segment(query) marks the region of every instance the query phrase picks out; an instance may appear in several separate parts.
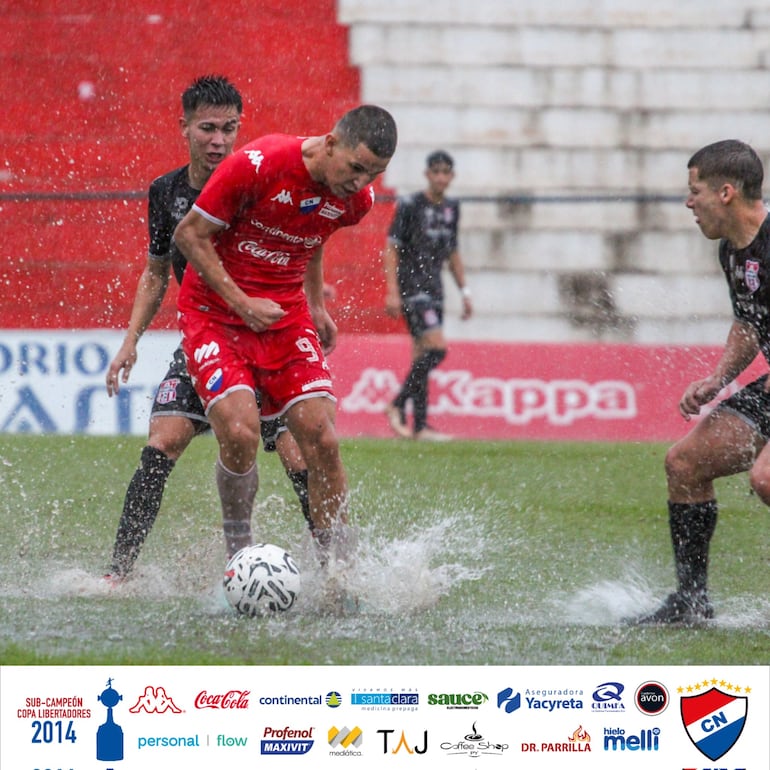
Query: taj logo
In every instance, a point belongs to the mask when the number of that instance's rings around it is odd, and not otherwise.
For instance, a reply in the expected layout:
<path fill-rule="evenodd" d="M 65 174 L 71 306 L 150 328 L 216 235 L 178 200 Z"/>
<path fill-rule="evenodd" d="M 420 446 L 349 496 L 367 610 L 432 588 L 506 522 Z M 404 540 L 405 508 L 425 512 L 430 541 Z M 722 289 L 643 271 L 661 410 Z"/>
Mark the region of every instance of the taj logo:
<path fill-rule="evenodd" d="M 748 697 L 729 694 L 713 686 L 708 691 L 696 695 L 682 697 L 680 707 L 683 724 L 688 736 L 696 748 L 712 761 L 721 758 L 734 746 L 741 734 L 745 725 L 748 701 Z"/>
<path fill-rule="evenodd" d="M 149 713 L 164 713 L 168 711 L 177 714 L 182 713 L 182 709 L 178 708 L 171 698 L 167 694 L 163 686 L 158 687 L 147 686 L 134 705 L 128 709 L 133 714 L 142 712 Z"/>
<path fill-rule="evenodd" d="M 428 733 L 426 729 L 423 733 L 422 745 L 415 744 L 411 745 L 405 734 L 405 731 L 402 730 L 398 739 L 395 738 L 396 731 L 391 729 L 381 729 L 376 731 L 383 736 L 383 754 L 397 754 L 403 750 L 405 754 L 413 755 L 414 754 L 420 755 L 426 753 L 428 748 Z"/>

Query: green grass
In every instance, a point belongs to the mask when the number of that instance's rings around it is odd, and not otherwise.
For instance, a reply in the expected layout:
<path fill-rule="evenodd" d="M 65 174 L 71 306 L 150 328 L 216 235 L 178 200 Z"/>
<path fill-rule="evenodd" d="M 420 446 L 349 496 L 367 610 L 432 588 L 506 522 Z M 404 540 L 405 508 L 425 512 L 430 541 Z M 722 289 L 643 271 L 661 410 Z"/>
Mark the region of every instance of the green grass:
<path fill-rule="evenodd" d="M 313 562 L 300 512 L 276 457 L 260 453 L 261 487 L 254 519 L 255 536 L 287 546 L 302 564 L 305 583 L 298 608 L 269 620 L 238 618 L 226 609 L 218 589 L 224 558 L 212 464 L 217 448 L 210 436 L 196 440 L 171 475 L 160 517 L 139 560 L 136 578 L 118 591 L 104 592 L 95 583 L 107 566 L 124 493 L 144 442 L 139 438 L 0 436 L 0 664 L 198 664 L 345 665 L 766 664 L 770 658 L 770 539 L 767 509 L 749 493 L 745 475 L 720 482 L 720 519 L 712 545 L 711 588 L 718 619 L 714 627 L 695 630 L 628 627 L 618 623 L 623 614 L 650 607 L 673 586 L 673 568 L 666 514 L 662 462 L 666 447 L 659 444 L 464 442 L 437 445 L 375 440 L 344 441 L 343 452 L 350 480 L 353 518 L 361 529 L 362 568 L 358 577 L 367 603 L 359 615 L 335 619 L 316 610 Z"/>

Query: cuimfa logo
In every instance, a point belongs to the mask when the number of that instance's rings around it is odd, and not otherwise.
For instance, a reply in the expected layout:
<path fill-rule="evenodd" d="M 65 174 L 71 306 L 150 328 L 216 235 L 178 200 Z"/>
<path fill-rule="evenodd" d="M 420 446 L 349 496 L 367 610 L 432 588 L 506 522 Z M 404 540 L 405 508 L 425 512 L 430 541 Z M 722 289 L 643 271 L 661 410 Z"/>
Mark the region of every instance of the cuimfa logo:
<path fill-rule="evenodd" d="M 397 731 L 390 729 L 381 729 L 376 731 L 383 735 L 383 753 L 395 755 L 403 751 L 404 754 L 423 754 L 427 752 L 428 746 L 428 730 L 423 731 L 423 739 L 422 746 L 415 744 L 411 745 L 407 739 L 404 730 L 401 731 L 400 736 L 397 741 L 392 736 Z"/>
<path fill-rule="evenodd" d="M 625 688 L 623 684 L 618 682 L 606 682 L 597 686 L 592 695 L 592 703 L 591 707 L 592 711 L 602 713 L 613 713 L 624 712 L 625 708 L 621 696 Z"/>
<path fill-rule="evenodd" d="M 696 695 L 681 696 L 680 707 L 682 721 L 688 736 L 696 748 L 712 761 L 721 758 L 734 746 L 741 734 L 746 722 L 748 702 L 748 696 L 735 694 L 741 692 L 750 693 L 752 688 L 736 686 L 713 678 L 686 688 L 682 687 L 678 688 L 679 692 L 696 690 L 712 685 L 706 690 Z M 722 687 L 731 692 L 725 692 Z"/>
<path fill-rule="evenodd" d="M 512 713 L 521 707 L 521 694 L 518 692 L 514 694 L 513 689 L 508 687 L 498 693 L 497 698 L 497 702 L 498 708 L 503 708 L 506 713 Z"/>
<path fill-rule="evenodd" d="M 167 694 L 164 687 L 154 687 L 148 685 L 133 706 L 129 708 L 129 712 L 136 714 L 143 711 L 147 713 L 164 713 L 168 711 L 177 714 L 182 713 L 182 709 L 178 708 L 171 698 Z"/>

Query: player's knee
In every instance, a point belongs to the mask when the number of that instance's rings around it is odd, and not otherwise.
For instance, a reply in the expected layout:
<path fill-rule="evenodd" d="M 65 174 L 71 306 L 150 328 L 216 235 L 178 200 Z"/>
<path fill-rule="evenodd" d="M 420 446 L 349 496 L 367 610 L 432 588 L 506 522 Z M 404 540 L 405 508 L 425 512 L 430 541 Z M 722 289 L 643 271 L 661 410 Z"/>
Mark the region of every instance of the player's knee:
<path fill-rule="evenodd" d="M 667 451 L 665 459 L 665 472 L 670 484 L 674 481 L 678 486 L 695 478 L 698 464 L 694 463 L 690 453 L 683 449 L 679 444 L 676 444 Z"/>
<path fill-rule="evenodd" d="M 749 470 L 749 481 L 751 488 L 766 505 L 770 505 L 770 468 L 764 467 L 757 467 L 756 465 Z"/>

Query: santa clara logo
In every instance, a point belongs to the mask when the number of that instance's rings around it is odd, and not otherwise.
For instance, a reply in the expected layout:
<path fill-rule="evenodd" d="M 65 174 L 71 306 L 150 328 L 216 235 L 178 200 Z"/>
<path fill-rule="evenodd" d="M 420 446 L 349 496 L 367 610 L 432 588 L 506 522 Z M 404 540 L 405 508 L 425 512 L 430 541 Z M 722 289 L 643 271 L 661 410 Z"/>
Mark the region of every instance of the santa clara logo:
<path fill-rule="evenodd" d="M 680 708 L 682 719 L 687 735 L 698 750 L 712 761 L 717 760 L 726 754 L 737 742 L 744 728 L 747 716 L 748 698 L 752 688 L 738 686 L 723 680 L 712 679 L 699 682 L 690 686 L 677 688 L 681 696 Z M 692 695 L 683 693 L 697 693 Z"/>

